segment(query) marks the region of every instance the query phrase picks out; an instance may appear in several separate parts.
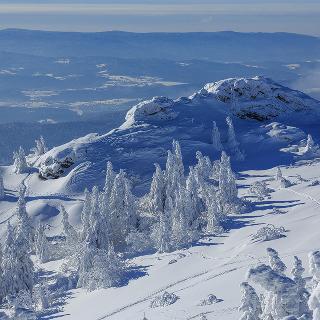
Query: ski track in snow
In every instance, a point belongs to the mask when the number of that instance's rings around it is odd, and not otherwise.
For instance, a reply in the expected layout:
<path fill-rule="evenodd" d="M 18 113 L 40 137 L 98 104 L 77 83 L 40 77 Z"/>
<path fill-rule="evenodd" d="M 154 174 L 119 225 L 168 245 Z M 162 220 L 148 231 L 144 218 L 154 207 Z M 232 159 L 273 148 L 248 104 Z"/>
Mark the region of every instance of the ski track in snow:
<path fill-rule="evenodd" d="M 302 197 L 302 198 L 306 198 L 317 204 L 319 206 L 320 206 L 320 202 L 311 196 L 305 193 L 303 193 L 296 191 L 292 189 L 283 189 L 289 192 L 291 192 Z"/>
<path fill-rule="evenodd" d="M 212 272 L 216 270 L 217 268 L 214 269 L 205 271 L 194 275 L 190 277 L 185 278 L 173 283 L 166 286 L 150 294 L 145 297 L 138 300 L 122 307 L 107 314 L 98 318 L 97 319 L 97 320 L 101 320 L 109 318 L 130 308 L 137 305 L 145 302 L 149 300 L 155 296 L 175 286 L 180 284 L 197 278 Z M 239 269 L 240 268 L 232 268 L 209 277 L 195 284 L 186 287 L 172 292 L 179 292 L 194 286 L 205 281 L 221 276 Z"/>

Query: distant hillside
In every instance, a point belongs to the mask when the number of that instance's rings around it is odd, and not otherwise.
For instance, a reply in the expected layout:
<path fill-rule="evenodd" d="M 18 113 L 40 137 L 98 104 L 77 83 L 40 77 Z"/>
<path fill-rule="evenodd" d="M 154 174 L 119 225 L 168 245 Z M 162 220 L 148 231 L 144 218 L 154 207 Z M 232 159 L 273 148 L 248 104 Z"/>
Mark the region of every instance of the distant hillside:
<path fill-rule="evenodd" d="M 285 33 L 246 33 L 226 32 L 204 33 L 145 33 L 111 32 L 89 33 L 55 32 L 12 29 L 0 30 L 0 51 L 48 56 L 104 56 L 124 58 L 146 58 L 146 53 L 148 58 L 166 58 L 175 60 L 188 59 L 206 59 L 218 61 L 278 61 L 320 59 L 320 38 L 310 36 Z"/>

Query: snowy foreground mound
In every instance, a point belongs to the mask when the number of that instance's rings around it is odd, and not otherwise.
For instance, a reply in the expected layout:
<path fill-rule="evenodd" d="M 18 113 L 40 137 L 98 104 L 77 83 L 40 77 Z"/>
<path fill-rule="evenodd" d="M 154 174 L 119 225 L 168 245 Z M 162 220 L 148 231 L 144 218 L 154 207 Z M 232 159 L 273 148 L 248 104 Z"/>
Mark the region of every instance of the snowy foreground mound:
<path fill-rule="evenodd" d="M 275 83 L 268 79 L 256 77 L 252 79 L 230 79 L 208 84 L 198 92 L 188 98 L 184 97 L 174 100 L 163 97 L 156 97 L 149 101 L 142 102 L 129 110 L 122 126 L 102 136 L 92 134 L 52 149 L 35 161 L 35 166 L 43 172 L 42 178 L 59 178 L 57 183 L 48 181 L 39 182 L 38 174 L 32 177 L 30 183 L 34 192 L 38 191 L 37 186 L 41 185 L 41 192 L 45 189 L 60 191 L 83 192 L 85 187 L 91 187 L 95 184 L 102 186 L 107 161 L 114 163 L 117 169 L 125 169 L 140 193 L 145 191 L 144 184 L 150 181 L 155 162 L 164 165 L 167 151 L 170 147 L 173 139 L 180 141 L 187 166 L 195 163 L 194 153 L 198 151 L 217 159 L 220 155 L 220 150 L 215 150 L 212 143 L 213 120 L 220 131 L 223 148 L 234 158 L 228 145 L 226 117 L 232 116 L 239 142 L 247 160 L 256 161 L 256 165 L 263 167 L 277 164 L 279 156 L 269 158 L 267 164 L 263 153 L 276 152 L 288 162 L 292 160 L 293 154 L 299 154 L 299 148 L 305 146 L 308 132 L 313 134 L 319 118 L 320 103 L 298 91 L 291 90 Z M 282 152 L 293 147 L 295 152 Z M 248 162 L 244 161 L 236 165 L 241 167 Z"/>

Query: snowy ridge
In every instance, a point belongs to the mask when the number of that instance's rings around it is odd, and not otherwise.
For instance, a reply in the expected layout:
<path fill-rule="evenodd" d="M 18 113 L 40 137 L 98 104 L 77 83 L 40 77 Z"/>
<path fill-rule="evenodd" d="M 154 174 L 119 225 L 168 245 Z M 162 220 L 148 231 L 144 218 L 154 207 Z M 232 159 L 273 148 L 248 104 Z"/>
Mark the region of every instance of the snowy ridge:
<path fill-rule="evenodd" d="M 258 156 L 252 151 L 251 144 L 258 138 L 269 143 L 260 146 L 264 151 L 273 147 L 273 152 L 290 148 L 292 144 L 303 145 L 309 131 L 319 118 L 319 102 L 302 93 L 281 86 L 268 79 L 255 77 L 251 79 L 228 79 L 206 85 L 203 89 L 188 98 L 184 97 L 174 100 L 164 97 L 156 97 L 151 100 L 142 102 L 130 109 L 127 114 L 124 123 L 119 127 L 102 136 L 92 134 L 54 148 L 37 159 L 34 165 L 45 170 L 52 165 L 52 161 L 62 162 L 67 158 L 71 158 L 74 163 L 71 167 L 63 170 L 63 176 L 69 176 L 63 185 L 76 192 L 82 192 L 86 186 L 92 187 L 95 182 L 102 186 L 103 180 L 97 180 L 100 172 L 104 172 L 107 161 L 111 161 L 121 168 L 125 169 L 129 175 L 133 177 L 134 186 L 141 188 L 150 180 L 153 169 L 153 163 L 165 164 L 166 151 L 170 146 L 173 139 L 180 141 L 187 165 L 195 164 L 194 154 L 198 150 L 208 155 L 220 156 L 212 145 L 212 121 L 215 121 L 221 133 L 223 147 L 235 160 L 242 157 L 241 153 L 235 156 L 228 146 L 226 127 L 226 116 L 232 116 L 241 147 L 249 158 Z M 268 127 L 268 120 L 277 118 L 279 135 L 272 133 L 272 127 Z M 72 174 L 68 175 L 73 168 L 85 163 L 81 170 L 75 170 Z M 299 133 L 292 135 L 292 131 L 300 131 Z M 291 132 L 284 129 L 289 125 Z M 262 120 L 267 123 L 261 125 Z M 46 180 L 44 184 L 51 184 Z M 245 118 L 251 121 L 246 123 Z M 278 140 L 280 134 L 283 138 Z"/>

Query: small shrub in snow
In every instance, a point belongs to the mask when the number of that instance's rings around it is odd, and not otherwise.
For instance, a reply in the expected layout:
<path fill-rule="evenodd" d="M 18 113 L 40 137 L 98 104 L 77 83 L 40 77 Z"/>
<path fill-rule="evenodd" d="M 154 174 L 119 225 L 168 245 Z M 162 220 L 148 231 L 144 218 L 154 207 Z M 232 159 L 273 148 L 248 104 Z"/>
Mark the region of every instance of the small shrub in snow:
<path fill-rule="evenodd" d="M 272 212 L 272 213 L 277 215 L 281 214 L 285 214 L 287 212 L 282 210 L 281 210 L 275 207 L 273 207 Z"/>
<path fill-rule="evenodd" d="M 256 182 L 251 186 L 249 190 L 251 194 L 257 197 L 259 201 L 262 201 L 264 198 L 269 197 L 272 190 L 268 188 L 268 187 L 265 181 L 260 181 Z"/>
<path fill-rule="evenodd" d="M 319 180 L 315 180 L 313 181 L 308 185 L 311 186 L 316 186 L 320 185 L 320 181 Z"/>
<path fill-rule="evenodd" d="M 199 305 L 202 306 L 212 305 L 221 301 L 221 300 L 216 297 L 215 295 L 211 294 L 209 294 L 208 297 L 200 301 Z"/>
<path fill-rule="evenodd" d="M 287 188 L 293 185 L 292 184 L 289 180 L 288 180 L 283 177 L 280 179 L 280 188 Z"/>
<path fill-rule="evenodd" d="M 277 227 L 271 224 L 268 224 L 268 225 L 261 228 L 253 235 L 252 239 L 258 241 L 268 241 L 278 239 L 284 237 L 286 231 L 284 227 Z"/>
<path fill-rule="evenodd" d="M 151 302 L 150 306 L 151 308 L 162 307 L 168 306 L 173 304 L 180 298 L 173 293 L 169 293 L 165 291 L 162 295 L 158 296 Z"/>

